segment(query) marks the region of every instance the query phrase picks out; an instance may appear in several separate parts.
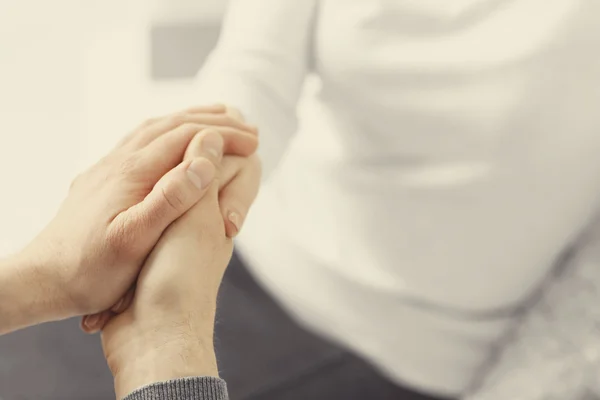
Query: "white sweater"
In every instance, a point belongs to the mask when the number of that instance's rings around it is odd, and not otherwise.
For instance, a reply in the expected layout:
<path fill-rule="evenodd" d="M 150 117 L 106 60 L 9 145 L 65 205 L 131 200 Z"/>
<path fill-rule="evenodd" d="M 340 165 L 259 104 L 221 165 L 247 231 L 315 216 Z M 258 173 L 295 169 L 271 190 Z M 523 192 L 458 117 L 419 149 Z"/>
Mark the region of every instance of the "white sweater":
<path fill-rule="evenodd" d="M 525 300 L 548 272 L 555 257 L 588 221 L 600 196 L 600 0 L 232 0 L 219 45 L 199 77 L 199 101 L 232 103 L 261 128 L 261 151 L 269 177 L 247 221 L 238 244 L 252 271 L 274 296 L 308 327 L 336 340 L 362 355 L 394 381 L 437 393 L 452 394 L 464 391 L 483 367 L 492 345 L 509 327 L 514 307 Z M 296 107 L 308 72 L 319 76 L 321 87 L 310 99 L 297 127 Z"/>

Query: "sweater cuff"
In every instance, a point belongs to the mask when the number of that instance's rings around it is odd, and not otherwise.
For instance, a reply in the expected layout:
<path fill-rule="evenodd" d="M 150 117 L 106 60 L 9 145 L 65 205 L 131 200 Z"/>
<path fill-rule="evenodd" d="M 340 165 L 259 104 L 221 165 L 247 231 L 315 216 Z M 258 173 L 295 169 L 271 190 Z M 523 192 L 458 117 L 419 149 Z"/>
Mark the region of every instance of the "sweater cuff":
<path fill-rule="evenodd" d="M 189 377 L 169 381 L 154 383 L 143 387 L 126 396 L 123 400 L 227 400 L 228 396 L 226 384 L 224 380 L 213 377 Z"/>

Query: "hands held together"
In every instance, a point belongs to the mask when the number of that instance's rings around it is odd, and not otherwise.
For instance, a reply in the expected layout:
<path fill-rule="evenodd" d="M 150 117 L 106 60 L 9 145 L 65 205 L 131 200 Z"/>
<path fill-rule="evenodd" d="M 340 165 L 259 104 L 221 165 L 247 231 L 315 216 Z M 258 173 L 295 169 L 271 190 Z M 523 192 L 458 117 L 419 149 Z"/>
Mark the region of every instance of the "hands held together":
<path fill-rule="evenodd" d="M 216 295 L 224 271 L 232 252 L 232 237 L 236 235 L 257 193 L 260 180 L 260 163 L 254 153 L 258 145 L 257 131 L 242 120 L 237 112 L 220 105 L 193 108 L 181 113 L 147 121 L 127 137 L 103 159 L 75 179 L 67 197 L 53 220 L 22 252 L 0 265 L 0 333 L 43 322 L 85 315 L 81 325 L 88 333 L 103 329 L 102 341 L 109 366 L 114 375 L 117 394 L 122 395 L 147 383 L 185 376 L 217 374 L 212 347 L 212 336 Z"/>

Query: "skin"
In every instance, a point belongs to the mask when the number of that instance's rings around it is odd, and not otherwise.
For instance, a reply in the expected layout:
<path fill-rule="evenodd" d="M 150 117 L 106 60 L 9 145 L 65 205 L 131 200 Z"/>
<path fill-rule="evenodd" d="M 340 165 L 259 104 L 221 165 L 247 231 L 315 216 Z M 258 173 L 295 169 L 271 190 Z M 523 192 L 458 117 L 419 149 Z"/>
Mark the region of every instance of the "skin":
<path fill-rule="evenodd" d="M 148 258 L 140 274 L 131 304 L 124 312 L 112 315 L 102 332 L 102 344 L 108 364 L 115 378 L 115 390 L 119 398 L 138 388 L 151 383 L 189 376 L 218 376 L 213 344 L 213 334 L 217 292 L 226 267 L 231 257 L 233 247 L 232 240 L 227 237 L 219 211 L 219 189 L 216 181 L 204 197 L 190 210 L 167 229 Z M 260 179 L 260 164 L 255 155 L 248 158 L 237 157 L 223 160 L 222 173 L 231 176 L 229 171 L 237 171 L 231 179 L 229 188 L 239 188 L 237 200 L 247 208 L 257 195 Z"/>
<path fill-rule="evenodd" d="M 236 116 L 236 124 L 230 123 L 229 111 L 220 106 L 188 110 L 184 113 L 148 121 L 126 138 L 106 157 L 75 180 L 56 217 L 23 251 L 0 263 L 0 334 L 28 326 L 84 314 L 96 315 L 92 330 L 103 328 L 102 343 L 109 367 L 115 379 L 115 390 L 119 398 L 146 384 L 187 376 L 218 376 L 212 341 L 217 291 L 232 252 L 232 238 L 238 232 L 258 190 L 261 171 L 259 159 L 253 154 L 257 147 L 256 130 L 246 125 Z M 202 121 L 230 126 L 206 125 Z"/>
<path fill-rule="evenodd" d="M 244 220 L 256 195 L 260 179 L 256 180 L 256 175 L 261 175 L 261 166 L 259 158 L 254 154 L 248 157 L 243 157 L 249 150 L 254 149 L 255 142 L 244 142 L 249 138 L 240 136 L 239 132 L 235 131 L 230 134 L 238 140 L 231 140 L 230 153 L 225 153 L 225 157 L 220 159 L 219 177 L 219 201 L 223 218 L 225 222 L 226 235 L 231 238 L 235 237 L 241 228 Z M 81 328 L 84 332 L 92 334 L 102 330 L 106 323 L 116 314 L 123 312 L 131 303 L 134 293 L 135 287 L 132 287 L 118 302 L 109 309 L 90 315 L 84 316 L 81 321 Z M 215 106 L 220 111 L 224 110 L 222 118 L 223 123 L 235 125 L 236 129 L 248 130 L 255 135 L 259 135 L 256 127 L 246 124 L 245 119 L 239 110 L 230 106 Z M 149 120 L 141 125 L 160 132 L 173 127 L 173 115 Z M 175 119 L 185 123 L 189 122 L 192 114 L 195 122 L 200 122 L 195 114 L 203 109 L 199 108 L 192 108 L 181 114 L 176 114 Z M 194 153 L 191 143 L 185 158 L 189 160 Z M 219 132 L 222 133 L 224 128 L 220 126 Z M 214 122 L 214 118 L 210 121 Z"/>
<path fill-rule="evenodd" d="M 125 295 L 134 283 L 146 258 L 166 228 L 195 204 L 205 193 L 216 172 L 208 158 L 232 153 L 245 157 L 254 153 L 258 144 L 255 129 L 230 128 L 231 125 L 243 126 L 240 122 L 228 116 L 223 105 L 190 109 L 182 113 L 146 122 L 128 136 L 109 154 L 74 180 L 68 195 L 54 219 L 23 251 L 0 263 L 0 282 L 7 282 L 0 294 L 0 334 L 33 324 L 85 314 L 93 314 L 109 309 Z M 208 125 L 201 121 L 224 125 L 209 125 L 218 128 L 218 134 L 213 133 L 198 157 L 181 161 L 191 140 Z M 234 209 L 237 200 L 222 196 L 221 215 L 243 212 Z M 195 179 L 190 179 L 191 171 L 195 171 Z"/>

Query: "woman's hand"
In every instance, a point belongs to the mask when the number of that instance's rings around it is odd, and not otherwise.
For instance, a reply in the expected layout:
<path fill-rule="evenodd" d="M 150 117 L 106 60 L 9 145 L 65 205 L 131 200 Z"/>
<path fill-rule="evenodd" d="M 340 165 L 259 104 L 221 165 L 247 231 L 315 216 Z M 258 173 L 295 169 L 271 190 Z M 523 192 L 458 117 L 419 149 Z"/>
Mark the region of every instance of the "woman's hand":
<path fill-rule="evenodd" d="M 244 220 L 248 213 L 252 203 L 256 197 L 259 188 L 261 172 L 261 164 L 257 154 L 248 157 L 230 156 L 224 156 L 218 169 L 219 196 L 218 196 L 221 213 L 225 222 L 225 229 L 227 237 L 231 238 L 240 230 Z M 133 287 L 123 299 L 110 309 L 96 314 L 84 317 L 81 323 L 81 329 L 87 333 L 95 333 L 103 329 L 106 323 L 116 315 L 124 311 L 130 306 L 134 293 Z M 202 222 L 198 221 L 200 227 Z"/>
<path fill-rule="evenodd" d="M 235 237 L 240 231 L 251 204 L 257 194 L 258 186 L 255 178 L 261 174 L 261 165 L 257 154 L 247 157 L 226 154 L 220 163 L 219 174 L 219 203 L 225 226 L 226 235 L 230 238 Z M 129 307 L 133 294 L 133 288 L 110 309 L 96 314 L 84 316 L 81 321 L 81 329 L 87 333 L 95 333 L 101 330 L 109 319 Z M 225 114 L 237 121 L 242 126 L 246 125 L 244 118 L 238 110 L 232 107 L 225 107 Z M 191 144 L 185 158 L 189 158 L 195 153 Z"/>
<path fill-rule="evenodd" d="M 130 307 L 119 314 L 105 315 L 108 321 L 102 333 L 102 341 L 106 358 L 115 379 L 116 392 L 119 398 L 139 387 L 149 383 L 181 377 L 203 375 L 218 376 L 212 341 L 217 292 L 224 272 L 232 253 L 232 241 L 226 234 L 219 203 L 219 197 L 235 195 L 236 201 L 232 206 L 238 213 L 245 214 L 256 196 L 260 181 L 260 167 L 257 157 L 247 158 L 223 158 L 222 171 L 225 184 L 219 196 L 218 184 L 214 181 L 206 196 L 167 229 L 146 261 L 140 274 Z M 198 158 L 197 148 L 202 148 L 203 137 L 198 136 L 191 144 L 186 159 Z"/>
<path fill-rule="evenodd" d="M 67 197 L 56 216 L 36 239 L 23 252 L 29 260 L 28 265 L 36 265 L 35 272 L 45 280 L 45 287 L 52 287 L 52 297 L 46 301 L 51 312 L 47 319 L 56 319 L 97 312 L 111 307 L 124 295 L 134 282 L 144 261 L 166 228 L 200 199 L 213 179 L 214 167 L 205 157 L 219 157 L 224 152 L 248 157 L 257 148 L 256 130 L 227 115 L 223 106 L 192 108 L 184 113 L 149 121 L 128 136 L 105 158 L 75 179 Z M 203 148 L 194 159 L 182 160 L 189 143 L 206 126 L 217 126 L 219 131 L 203 142 Z"/>
<path fill-rule="evenodd" d="M 219 181 L 219 203 L 224 217 L 227 236 L 232 237 L 236 236 L 240 231 L 249 209 L 249 208 L 257 193 L 259 185 L 253 178 L 260 177 L 262 172 L 261 163 L 257 155 L 254 154 L 248 157 L 242 157 L 234 155 L 226 155 L 221 162 Z M 229 106 L 226 109 L 226 114 L 240 122 L 245 124 L 245 120 L 241 112 L 236 108 Z"/>

